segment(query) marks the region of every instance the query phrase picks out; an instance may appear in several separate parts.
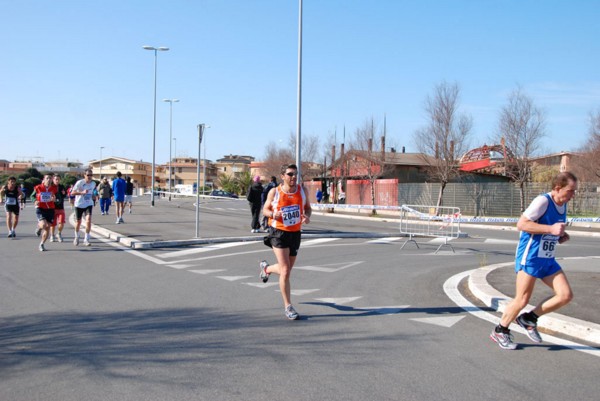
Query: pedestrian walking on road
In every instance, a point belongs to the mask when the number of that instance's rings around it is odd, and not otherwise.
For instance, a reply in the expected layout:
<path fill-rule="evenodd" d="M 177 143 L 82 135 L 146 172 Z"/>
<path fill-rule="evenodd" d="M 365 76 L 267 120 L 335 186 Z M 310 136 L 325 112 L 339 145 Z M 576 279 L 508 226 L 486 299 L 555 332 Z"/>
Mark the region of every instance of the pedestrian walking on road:
<path fill-rule="evenodd" d="M 25 196 L 21 189 L 16 184 L 16 178 L 12 176 L 7 179 L 7 184 L 0 189 L 0 199 L 3 199 L 5 204 L 6 222 L 8 233 L 7 237 L 12 238 L 16 237 L 16 228 L 18 224 L 20 208 L 19 205 L 19 200 Z"/>
<path fill-rule="evenodd" d="M 264 187 L 263 191 L 261 195 L 261 208 L 263 208 L 267 198 L 267 196 L 271 189 L 277 187 L 277 180 L 275 176 L 271 176 L 271 180 L 268 185 Z M 261 225 L 264 231 L 268 233 L 268 218 L 263 214 L 262 223 Z"/>
<path fill-rule="evenodd" d="M 252 217 L 251 222 L 251 233 L 256 233 L 260 232 L 260 225 L 259 221 L 260 217 L 262 202 L 261 198 L 263 190 L 263 187 L 260 181 L 260 176 L 256 175 L 253 180 L 254 181 L 248 190 L 247 199 L 250 205 Z"/>
<path fill-rule="evenodd" d="M 131 177 L 127 176 L 126 179 L 126 188 L 125 192 L 124 205 L 128 205 L 128 213 L 131 214 L 132 212 L 132 200 L 134 188 L 134 184 L 131 181 Z"/>
<path fill-rule="evenodd" d="M 521 231 L 516 253 L 515 270 L 517 274 L 515 298 L 507 305 L 500 322 L 489 336 L 503 349 L 515 350 L 517 346 L 513 341 L 509 326 L 514 320 L 525 329 L 528 336 L 534 343 L 541 343 L 542 339 L 537 329 L 537 321 L 539 317 L 556 310 L 570 302 L 573 296 L 571 287 L 564 272 L 555 259 L 556 246 L 570 239 L 565 230 L 567 219 L 567 204 L 573 197 L 577 189 L 577 178 L 569 172 L 561 172 L 553 179 L 551 192 L 536 197 L 522 215 L 517 224 L 517 228 Z M 553 290 L 554 295 L 542 301 L 531 311 L 519 314 L 529 303 L 537 278 Z"/>
<path fill-rule="evenodd" d="M 96 183 L 92 180 L 93 174 L 93 170 L 89 169 L 85 173 L 85 178 L 76 182 L 72 189 L 71 194 L 75 196 L 75 200 L 74 203 L 76 215 L 75 237 L 73 242 L 75 246 L 79 245 L 80 240 L 79 233 L 81 224 L 81 220 L 84 214 L 86 217 L 85 231 L 84 246 L 91 246 L 90 235 L 92 220 L 92 211 L 94 204 L 94 194 L 96 187 Z"/>
<path fill-rule="evenodd" d="M 45 251 L 45 243 L 49 236 L 49 231 L 54 219 L 55 207 L 55 203 L 57 188 L 52 182 L 53 174 L 46 174 L 43 179 L 42 183 L 34 187 L 36 215 L 38 223 L 35 233 L 38 238 L 41 233 L 41 241 L 39 245 L 39 251 Z"/>
<path fill-rule="evenodd" d="M 113 196 L 116 204 L 116 224 L 124 223 L 123 217 L 126 186 L 127 186 L 126 182 L 122 177 L 121 171 L 116 171 L 117 178 L 113 180 L 112 185 Z"/>
<path fill-rule="evenodd" d="M 111 203 L 111 199 L 113 195 L 113 191 L 111 186 L 106 176 L 102 178 L 102 179 L 98 187 L 98 192 L 100 200 L 101 215 L 109 215 L 109 210 Z"/>
<path fill-rule="evenodd" d="M 273 249 L 277 262 L 273 265 L 268 265 L 267 261 L 261 261 L 260 266 L 260 278 L 264 284 L 268 281 L 270 274 L 274 273 L 279 275 L 279 285 L 283 300 L 286 317 L 291 320 L 299 319 L 299 315 L 292 305 L 291 300 L 291 287 L 290 280 L 291 272 L 296 260 L 301 241 L 301 230 L 302 224 L 308 224 L 312 211 L 309 201 L 301 185 L 297 184 L 298 174 L 297 167 L 294 163 L 282 167 L 281 172 L 282 184 L 269 191 L 262 213 L 269 218 L 269 234 L 265 238 L 265 244 Z"/>

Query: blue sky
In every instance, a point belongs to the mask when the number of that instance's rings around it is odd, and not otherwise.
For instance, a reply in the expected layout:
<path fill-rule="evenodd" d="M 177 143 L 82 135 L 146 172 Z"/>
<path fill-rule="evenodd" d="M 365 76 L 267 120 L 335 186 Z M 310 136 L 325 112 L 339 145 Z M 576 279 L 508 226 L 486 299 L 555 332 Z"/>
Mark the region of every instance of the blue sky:
<path fill-rule="evenodd" d="M 169 161 L 169 104 L 161 101 L 165 98 L 181 99 L 173 105 L 173 154 L 197 156 L 197 123 L 211 125 L 205 134 L 206 156 L 213 161 L 229 153 L 251 155 L 261 160 L 268 142 L 285 143 L 296 129 L 298 30 L 298 0 L 19 0 L 0 0 L 0 37 L 4 38 L 0 66 L 0 159 L 78 160 L 84 163 L 104 155 L 152 161 L 154 54 L 141 46 L 169 46 L 170 51 L 158 53 L 156 163 Z M 385 114 L 387 122 L 387 145 L 417 152 L 412 133 L 425 124 L 424 100 L 441 81 L 457 82 L 461 88 L 461 110 L 474 117 L 473 148 L 488 143 L 496 129 L 498 114 L 508 95 L 519 84 L 547 114 L 547 136 L 543 146 L 545 153 L 578 149 L 587 137 L 589 112 L 600 109 L 600 43 L 600 1 L 370 0 L 304 0 L 302 135 L 319 135 L 323 145 L 336 130 L 339 144 L 345 125 L 347 138 L 371 116 L 381 125 Z"/>

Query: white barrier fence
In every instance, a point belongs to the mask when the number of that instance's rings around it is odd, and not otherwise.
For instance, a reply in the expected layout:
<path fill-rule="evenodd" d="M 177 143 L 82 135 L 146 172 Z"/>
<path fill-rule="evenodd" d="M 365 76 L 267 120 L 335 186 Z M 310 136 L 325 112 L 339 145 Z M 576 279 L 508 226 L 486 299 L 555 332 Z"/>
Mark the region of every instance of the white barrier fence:
<path fill-rule="evenodd" d="M 413 242 L 419 249 L 419 246 L 414 237 L 428 237 L 443 238 L 444 242 L 437 248 L 436 253 L 444 246 L 449 246 L 454 253 L 454 248 L 448 242 L 449 239 L 458 238 L 460 233 L 460 208 L 454 207 L 442 207 L 418 205 L 401 205 L 400 233 L 408 236 L 408 240 L 402 245 L 401 250 L 409 242 Z"/>

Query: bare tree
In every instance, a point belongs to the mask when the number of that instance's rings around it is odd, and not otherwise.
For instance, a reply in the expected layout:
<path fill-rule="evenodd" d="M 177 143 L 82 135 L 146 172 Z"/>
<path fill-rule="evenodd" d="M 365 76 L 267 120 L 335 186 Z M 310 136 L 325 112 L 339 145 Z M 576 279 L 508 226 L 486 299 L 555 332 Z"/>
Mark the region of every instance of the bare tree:
<path fill-rule="evenodd" d="M 289 137 L 287 146 L 279 145 L 274 142 L 270 142 L 267 146 L 263 160 L 265 173 L 270 176 L 279 176 L 281 166 L 285 164 L 295 163 L 296 135 L 292 132 Z M 318 163 L 319 151 L 319 140 L 317 136 L 306 135 L 302 137 L 301 147 L 302 145 L 302 170 L 303 180 L 307 180 L 319 174 L 320 170 L 314 168 L 314 164 Z"/>
<path fill-rule="evenodd" d="M 600 110 L 590 113 L 588 136 L 587 140 L 584 146 L 580 151 L 580 157 L 576 158 L 573 164 L 573 168 L 575 173 L 580 180 L 590 182 L 597 182 L 600 177 Z"/>
<path fill-rule="evenodd" d="M 499 142 L 503 141 L 507 148 L 512 151 L 514 158 L 507 161 L 506 175 L 519 185 L 521 213 L 525 210 L 525 185 L 531 178 L 531 169 L 530 158 L 538 152 L 545 133 L 545 116 L 543 111 L 534 105 L 533 100 L 518 87 L 509 95 L 507 104 L 501 109 L 496 138 Z"/>
<path fill-rule="evenodd" d="M 369 184 L 370 194 L 370 202 L 373 207 L 372 214 L 376 214 L 375 184 L 376 180 L 384 175 L 387 170 L 385 160 L 385 153 L 381 151 L 382 143 L 382 136 L 376 135 L 377 128 L 373 118 L 365 120 L 362 127 L 355 130 L 353 138 L 349 145 L 349 149 L 346 156 L 350 170 L 349 174 L 355 177 L 367 180 Z"/>
<path fill-rule="evenodd" d="M 425 155 L 435 155 L 435 162 L 429 166 L 429 176 L 440 183 L 440 189 L 437 202 L 438 207 L 442 205 L 443 193 L 447 183 L 453 178 L 459 174 L 459 165 L 456 159 L 468 150 L 470 136 L 473 124 L 471 116 L 464 114 L 458 114 L 460 89 L 457 83 L 450 84 L 445 81 L 435 87 L 433 95 L 426 98 L 425 109 L 428 119 L 428 124 L 415 132 L 414 137 L 417 148 Z M 424 158 L 428 163 L 430 158 Z"/>

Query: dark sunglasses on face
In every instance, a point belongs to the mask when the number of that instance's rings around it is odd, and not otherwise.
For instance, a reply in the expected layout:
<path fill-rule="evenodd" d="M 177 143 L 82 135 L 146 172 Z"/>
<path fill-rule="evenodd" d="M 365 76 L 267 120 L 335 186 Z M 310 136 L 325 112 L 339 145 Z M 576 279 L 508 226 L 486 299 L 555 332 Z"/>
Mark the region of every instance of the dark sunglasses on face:
<path fill-rule="evenodd" d="M 286 174 L 286 175 L 290 177 L 295 176 L 297 176 L 297 172 L 289 172 L 284 174 Z"/>

